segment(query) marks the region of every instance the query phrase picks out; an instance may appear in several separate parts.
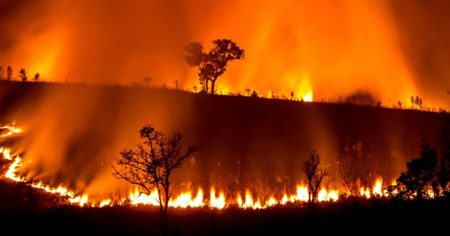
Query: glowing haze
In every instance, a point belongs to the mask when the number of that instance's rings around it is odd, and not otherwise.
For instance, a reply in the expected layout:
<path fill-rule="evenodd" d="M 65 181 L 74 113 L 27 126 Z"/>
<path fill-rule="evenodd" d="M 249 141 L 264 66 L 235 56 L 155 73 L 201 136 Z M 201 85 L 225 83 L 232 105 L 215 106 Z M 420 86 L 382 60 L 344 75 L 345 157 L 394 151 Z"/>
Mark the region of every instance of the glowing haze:
<path fill-rule="evenodd" d="M 210 1 L 203 0 L 187 1 L 180 0 L 162 1 L 85 1 L 51 0 L 37 1 L 7 0 L 0 3 L 1 23 L 0 66 L 11 65 L 15 68 L 25 67 L 32 73 L 39 72 L 46 80 L 97 83 L 119 83 L 128 84 L 141 81 L 146 76 L 152 77 L 152 84 L 174 86 L 175 80 L 184 88 L 190 90 L 197 83 L 196 72 L 185 64 L 183 46 L 192 41 L 200 41 L 209 46 L 209 42 L 217 38 L 231 38 L 247 51 L 245 60 L 232 63 L 227 72 L 218 82 L 219 89 L 236 92 L 243 92 L 247 89 L 254 89 L 264 95 L 271 91 L 288 96 L 293 91 L 298 99 L 304 97 L 314 90 L 314 100 L 331 100 L 358 92 L 367 92 L 387 107 L 400 100 L 406 103 L 411 95 L 418 95 L 424 98 L 424 103 L 438 107 L 447 107 L 450 70 L 445 66 L 450 60 L 450 51 L 446 43 L 450 39 L 449 20 L 443 17 L 450 9 L 450 4 L 444 1 L 432 1 L 425 3 L 418 1 Z"/>
<path fill-rule="evenodd" d="M 197 84 L 197 72 L 186 64 L 184 46 L 193 41 L 199 41 L 209 47 L 212 40 L 219 38 L 230 38 L 247 52 L 244 60 L 231 62 L 225 74 L 217 82 L 219 90 L 245 93 L 247 89 L 256 90 L 261 95 L 273 94 L 289 96 L 292 91 L 296 98 L 310 101 L 331 100 L 356 94 L 371 94 L 373 101 L 381 101 L 383 105 L 390 107 L 400 99 L 406 105 L 411 95 L 422 96 L 425 105 L 448 108 L 450 84 L 450 51 L 449 2 L 412 0 L 406 1 L 312 1 L 246 1 L 170 0 L 166 1 L 110 0 L 1 0 L 0 5 L 0 67 L 13 66 L 15 75 L 20 68 L 26 68 L 30 76 L 39 72 L 45 81 L 63 81 L 97 84 L 133 84 L 148 76 L 152 77 L 151 86 L 175 86 L 175 80 L 183 89 L 190 90 Z M 91 198 L 130 192 L 128 186 L 112 177 L 110 167 L 113 158 L 123 147 L 134 147 L 138 141 L 137 130 L 148 122 L 166 132 L 181 131 L 190 145 L 200 139 L 192 129 L 197 126 L 205 133 L 201 140 L 222 144 L 224 147 L 210 147 L 213 153 L 224 153 L 211 159 L 208 153 L 201 153 L 205 160 L 221 160 L 203 166 L 197 157 L 185 165 L 178 179 L 188 179 L 196 184 L 200 178 L 206 194 L 216 175 L 214 168 L 236 170 L 228 163 L 237 163 L 260 179 L 268 175 L 264 168 L 275 169 L 271 175 L 277 186 L 285 179 L 295 183 L 302 175 L 297 167 L 288 162 L 281 164 L 277 160 L 289 156 L 296 159 L 286 148 L 298 147 L 306 154 L 311 147 L 318 148 L 322 155 L 332 163 L 343 144 L 338 142 L 336 137 L 346 137 L 349 131 L 339 126 L 343 121 L 333 123 L 329 115 L 312 109 L 292 118 L 293 111 L 266 110 L 256 107 L 261 122 L 251 121 L 249 117 L 240 117 L 238 112 L 217 118 L 218 110 L 195 102 L 197 98 L 181 94 L 148 93 L 140 89 L 116 91 L 111 88 L 42 86 L 42 91 L 28 94 L 24 99 L 10 115 L 27 133 L 18 145 L 23 153 L 23 163 L 17 172 L 28 179 L 35 178 L 55 187 L 61 182 L 80 193 L 88 193 Z M 405 152 L 414 145 L 406 145 L 407 138 L 419 136 L 432 128 L 408 130 L 403 116 L 394 121 L 380 119 L 379 128 L 369 121 L 376 116 L 367 115 L 368 123 L 351 124 L 351 128 L 362 134 L 370 133 L 372 128 L 383 132 L 378 148 L 386 146 L 390 148 L 388 155 L 380 155 L 394 162 L 392 170 L 385 170 L 392 176 L 397 175 L 413 152 Z M 246 167 L 244 159 L 253 159 L 252 155 L 242 156 L 247 150 L 229 150 L 225 148 L 241 131 L 251 137 L 241 144 L 261 157 L 258 161 L 263 163 L 258 168 Z M 214 128 L 201 126 L 210 118 L 219 121 Z M 364 138 L 378 140 L 377 136 L 355 136 L 352 145 Z M 7 97 L 8 91 L 0 91 L 0 99 Z M 262 128 L 256 125 L 260 123 L 276 125 Z M 263 122 L 280 119 L 277 123 Z M 212 173 L 204 174 L 206 168 Z M 292 130 L 303 130 L 297 134 Z"/>

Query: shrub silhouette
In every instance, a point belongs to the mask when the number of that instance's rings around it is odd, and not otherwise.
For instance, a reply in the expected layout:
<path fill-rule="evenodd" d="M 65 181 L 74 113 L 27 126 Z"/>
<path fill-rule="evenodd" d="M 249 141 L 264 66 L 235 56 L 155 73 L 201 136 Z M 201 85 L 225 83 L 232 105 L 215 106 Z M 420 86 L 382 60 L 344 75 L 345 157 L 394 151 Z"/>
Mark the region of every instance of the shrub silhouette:
<path fill-rule="evenodd" d="M 396 185 L 390 187 L 390 191 L 395 195 L 405 199 L 414 199 L 412 198 L 423 199 L 433 197 L 435 193 L 439 193 L 438 172 L 438 158 L 436 150 L 430 147 L 430 146 L 426 140 L 424 140 L 422 146 L 421 152 L 419 157 L 407 163 L 407 171 L 402 173 L 398 179 Z"/>

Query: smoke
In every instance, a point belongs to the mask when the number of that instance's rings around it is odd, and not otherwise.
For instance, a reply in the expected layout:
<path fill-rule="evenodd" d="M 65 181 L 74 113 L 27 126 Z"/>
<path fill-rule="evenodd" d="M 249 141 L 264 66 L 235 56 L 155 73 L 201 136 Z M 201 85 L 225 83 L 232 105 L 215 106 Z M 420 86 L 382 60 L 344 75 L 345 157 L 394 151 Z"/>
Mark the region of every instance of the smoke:
<path fill-rule="evenodd" d="M 189 69 L 184 61 L 184 46 L 191 41 L 201 41 L 208 47 L 211 40 L 218 38 L 231 38 L 247 51 L 245 61 L 231 63 L 227 72 L 219 82 L 219 88 L 236 92 L 254 89 L 264 94 L 270 91 L 280 94 L 294 93 L 299 97 L 314 89 L 315 100 L 330 100 L 362 90 L 370 93 L 388 107 L 400 100 L 406 103 L 411 95 L 420 95 L 432 106 L 447 106 L 449 84 L 447 64 L 449 60 L 449 52 L 447 44 L 449 20 L 445 16 L 449 5 L 444 1 L 432 1 L 426 4 L 419 1 L 400 2 L 396 1 L 359 2 L 349 1 L 244 1 L 187 1 L 181 0 L 159 1 L 59 1 L 45 0 L 41 1 L 3 1 L 0 7 L 2 13 L 0 59 L 0 65 L 28 68 L 30 73 L 40 73 L 48 80 L 114 84 L 118 83 L 127 84 L 141 82 L 144 77 L 151 77 L 153 86 L 174 86 L 175 81 L 186 89 L 191 89 L 197 82 L 195 69 Z"/>
<path fill-rule="evenodd" d="M 257 90 L 259 94 L 274 93 L 301 97 L 312 90 L 315 100 L 333 100 L 362 93 L 366 102 L 390 106 L 400 100 L 406 105 L 411 95 L 423 96 L 425 105 L 448 107 L 449 71 L 447 65 L 450 60 L 448 3 L 441 1 L 354 1 L 247 1 L 169 0 L 165 1 L 57 0 L 2 0 L 0 4 L 0 66 L 12 65 L 16 72 L 24 66 L 30 75 L 39 72 L 45 81 L 73 82 L 109 85 L 143 83 L 143 77 L 152 77 L 151 86 L 167 85 L 173 87 L 176 81 L 183 89 L 190 89 L 197 84 L 196 70 L 188 67 L 184 60 L 184 46 L 193 41 L 201 41 L 208 48 L 212 40 L 219 38 L 230 38 L 246 51 L 246 57 L 243 61 L 232 62 L 224 76 L 218 80 L 219 89 L 242 92 L 248 89 Z M 137 131 L 142 124 L 151 123 L 165 131 L 184 130 L 189 134 L 188 125 L 196 119 L 194 102 L 163 95 L 153 97 L 129 91 L 119 97 L 111 90 L 88 89 L 84 92 L 49 88 L 43 93 L 36 94 L 34 105 L 18 107 L 14 115 L 27 132 L 27 137 L 23 142 L 28 160 L 34 160 L 23 168 L 29 176 L 50 181 L 66 181 L 72 188 L 92 194 L 116 187 L 117 181 L 111 180 L 110 169 L 111 159 L 123 147 L 133 147 L 137 142 Z M 315 133 L 310 146 L 325 147 L 324 156 L 333 156 L 340 147 L 326 115 L 312 111 L 304 122 L 316 121 L 308 133 Z M 281 136 L 267 146 L 281 151 L 287 141 Z M 224 125 L 224 134 L 232 128 Z M 273 167 L 274 162 L 266 162 L 267 167 Z M 178 104 L 175 110 L 167 104 Z M 280 153 L 272 153 L 271 161 Z M 249 143 L 258 143 L 256 137 Z M 280 167 L 284 172 L 290 168 Z M 213 136 L 220 140 L 222 136 Z"/>
<path fill-rule="evenodd" d="M 410 68 L 415 76 L 419 91 L 425 94 L 425 99 L 444 101 L 447 105 L 450 100 L 450 70 L 448 66 L 450 59 L 450 47 L 448 43 L 450 39 L 450 19 L 447 14 L 450 10 L 450 4 L 448 1 L 436 0 L 424 2 L 422 1 L 415 1 L 413 5 L 408 1 L 391 1 L 392 11 L 396 20 L 398 32 L 401 37 L 399 41 L 399 47 L 404 53 Z"/>

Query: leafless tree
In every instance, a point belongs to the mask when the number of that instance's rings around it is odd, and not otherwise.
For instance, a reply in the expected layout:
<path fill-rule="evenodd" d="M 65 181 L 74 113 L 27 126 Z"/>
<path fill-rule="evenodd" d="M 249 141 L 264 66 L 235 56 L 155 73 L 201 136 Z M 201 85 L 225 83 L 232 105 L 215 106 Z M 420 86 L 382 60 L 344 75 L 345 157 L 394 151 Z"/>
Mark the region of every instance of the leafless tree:
<path fill-rule="evenodd" d="M 143 81 L 144 85 L 148 87 L 150 86 L 152 81 L 153 81 L 153 78 L 149 76 L 145 76 L 143 79 Z"/>
<path fill-rule="evenodd" d="M 308 185 L 309 201 L 311 203 L 313 203 L 317 201 L 317 197 L 321 184 L 323 180 L 327 175 L 327 173 L 325 169 L 323 169 L 319 168 L 320 162 L 320 158 L 318 154 L 314 149 L 310 154 L 308 160 L 305 161 L 304 165 L 303 170 L 305 173 L 307 180 Z"/>
<path fill-rule="evenodd" d="M 6 75 L 6 79 L 7 81 L 11 81 L 13 78 L 13 70 L 11 66 L 8 66 L 7 69 Z"/>
<path fill-rule="evenodd" d="M 38 73 L 36 73 L 33 78 L 34 82 L 38 82 L 40 78 L 40 74 Z"/>
<path fill-rule="evenodd" d="M 27 74 L 26 76 L 26 71 L 23 67 L 21 70 L 20 68 L 19 75 L 19 76 L 22 82 L 26 82 L 28 79 Z"/>
<path fill-rule="evenodd" d="M 116 161 L 116 165 L 113 165 L 114 172 L 113 175 L 130 183 L 139 187 L 142 193 L 149 194 L 156 188 L 158 195 L 159 208 L 163 218 L 166 215 L 170 196 L 171 175 L 175 169 L 181 167 L 183 161 L 193 154 L 197 148 L 193 146 L 183 149 L 181 143 L 182 137 L 180 133 L 175 133 L 172 137 L 168 138 L 162 133 L 158 131 L 152 126 L 146 124 L 139 132 L 142 142 L 139 143 L 136 150 L 126 149 L 122 151 L 120 156 Z"/>

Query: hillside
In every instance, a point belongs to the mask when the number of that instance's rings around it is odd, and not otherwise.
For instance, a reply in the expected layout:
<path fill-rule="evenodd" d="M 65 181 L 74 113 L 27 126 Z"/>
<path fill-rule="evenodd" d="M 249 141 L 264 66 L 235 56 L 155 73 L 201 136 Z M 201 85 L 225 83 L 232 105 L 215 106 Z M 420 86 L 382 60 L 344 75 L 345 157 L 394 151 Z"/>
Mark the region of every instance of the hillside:
<path fill-rule="evenodd" d="M 150 123 L 166 132 L 180 131 L 183 135 L 185 144 L 199 144 L 201 149 L 194 159 L 188 162 L 177 176 L 177 181 L 199 183 L 204 187 L 212 184 L 224 185 L 231 188 L 263 186 L 273 186 L 280 182 L 289 187 L 302 178 L 301 165 L 311 150 L 316 149 L 324 159 L 331 174 L 330 182 L 339 182 L 337 166 L 338 157 L 345 149 L 354 147 L 359 143 L 363 158 L 352 162 L 352 168 L 370 175 L 379 175 L 392 180 L 403 170 L 406 162 L 417 155 L 423 138 L 428 139 L 432 145 L 438 147 L 440 132 L 448 122 L 449 114 L 338 104 L 313 103 L 234 96 L 213 96 L 166 89 L 63 84 L 2 82 L 0 84 L 0 117 L 4 122 L 14 120 L 27 131 L 18 145 L 39 167 L 38 172 L 30 170 L 29 175 L 38 176 L 51 182 L 56 178 L 79 188 L 81 179 L 86 190 L 100 182 L 107 187 L 112 185 L 109 167 L 113 158 L 123 147 L 134 147 L 138 141 L 138 130 L 143 124 Z"/>

